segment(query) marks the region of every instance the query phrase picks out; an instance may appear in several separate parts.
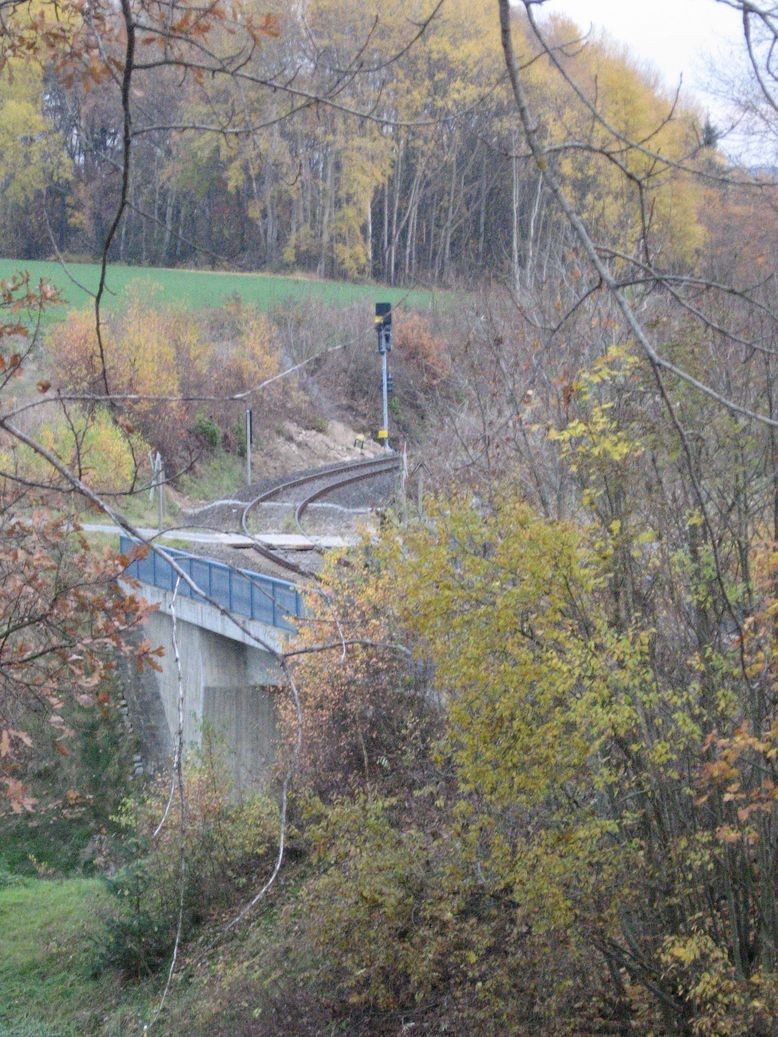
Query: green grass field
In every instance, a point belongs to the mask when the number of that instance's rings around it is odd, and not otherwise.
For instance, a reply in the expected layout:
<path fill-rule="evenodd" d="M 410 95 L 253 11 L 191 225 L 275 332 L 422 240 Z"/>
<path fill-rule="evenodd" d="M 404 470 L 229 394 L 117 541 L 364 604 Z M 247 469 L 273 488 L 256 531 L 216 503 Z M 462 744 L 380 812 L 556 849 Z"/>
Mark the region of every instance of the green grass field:
<path fill-rule="evenodd" d="M 115 975 L 93 977 L 91 967 L 94 956 L 93 941 L 100 927 L 99 911 L 105 895 L 102 884 L 98 879 L 38 880 L 18 882 L 0 890 L 0 1037 L 84 1037 L 88 1034 L 132 1035 L 142 1033 L 137 1009 L 146 1014 L 148 1007 L 143 1001 L 144 989 L 124 989 Z"/>
<path fill-rule="evenodd" d="M 382 301 L 424 309 L 433 308 L 437 297 L 433 292 L 386 288 L 381 286 L 252 273 L 212 272 L 176 269 L 122 266 L 110 266 L 107 282 L 110 292 L 105 295 L 106 307 L 115 306 L 129 290 L 138 289 L 154 303 L 197 309 L 219 306 L 230 296 L 240 295 L 245 303 L 268 310 L 291 300 L 297 302 L 320 301 L 339 306 Z M 29 271 L 33 285 L 43 277 L 56 286 L 69 307 L 80 308 L 91 304 L 90 296 L 70 279 L 59 263 L 0 259 L 0 280 L 8 279 L 21 270 Z M 73 263 L 68 268 L 73 278 L 87 289 L 94 290 L 98 284 L 99 268 L 97 264 Z"/>

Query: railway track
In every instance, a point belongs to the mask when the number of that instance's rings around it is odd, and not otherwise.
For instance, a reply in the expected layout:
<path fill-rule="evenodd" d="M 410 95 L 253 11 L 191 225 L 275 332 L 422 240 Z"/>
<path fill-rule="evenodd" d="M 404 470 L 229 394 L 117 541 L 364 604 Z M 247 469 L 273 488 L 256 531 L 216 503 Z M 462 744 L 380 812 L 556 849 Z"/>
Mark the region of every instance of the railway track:
<path fill-rule="evenodd" d="M 262 504 L 272 500 L 287 491 L 313 484 L 322 483 L 295 505 L 294 515 L 297 526 L 305 536 L 300 520 L 308 506 L 321 497 L 358 482 L 379 477 L 396 469 L 400 463 L 399 455 L 393 453 L 383 457 L 334 464 L 310 473 L 282 481 L 244 504 L 240 520 L 242 530 L 250 539 L 255 540 L 248 527 L 249 517 L 252 511 Z M 254 542 L 252 550 L 273 563 L 300 576 L 310 576 L 308 572 L 276 551 Z"/>

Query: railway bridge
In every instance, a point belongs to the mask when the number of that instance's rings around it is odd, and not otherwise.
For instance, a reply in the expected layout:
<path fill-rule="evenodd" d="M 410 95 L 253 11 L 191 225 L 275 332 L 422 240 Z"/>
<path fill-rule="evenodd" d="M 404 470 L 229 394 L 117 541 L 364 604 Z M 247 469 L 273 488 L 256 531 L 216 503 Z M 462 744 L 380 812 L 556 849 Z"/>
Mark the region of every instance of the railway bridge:
<path fill-rule="evenodd" d="M 178 724 L 179 679 L 177 659 L 182 667 L 184 740 L 189 749 L 201 746 L 206 731 L 222 746 L 238 787 L 262 785 L 268 780 L 273 761 L 276 733 L 275 698 L 284 682 L 273 651 L 282 652 L 296 632 L 292 621 L 302 615 L 301 593 L 294 584 L 259 573 L 236 568 L 178 550 L 165 551 L 204 593 L 195 593 L 166 560 L 153 552 L 129 564 L 125 575 L 141 584 L 139 593 L 158 608 L 146 618 L 144 632 L 150 643 L 164 647 L 159 672 L 146 668 L 142 674 L 128 675 L 126 696 L 146 759 L 154 766 L 162 766 L 171 756 Z M 119 550 L 129 556 L 137 544 L 122 535 Z M 173 605 L 178 653 L 173 642 Z"/>
<path fill-rule="evenodd" d="M 237 786 L 255 786 L 269 780 L 276 739 L 275 699 L 284 680 L 276 659 L 295 635 L 294 621 L 304 614 L 300 591 L 294 583 L 245 569 L 239 569 L 183 551 L 166 548 L 166 553 L 202 593 L 180 578 L 170 562 L 153 551 L 129 564 L 126 576 L 140 582 L 142 596 L 159 608 L 147 618 L 145 634 L 151 643 L 165 648 L 159 673 L 149 670 L 128 681 L 127 698 L 146 757 L 159 766 L 169 759 L 178 725 L 179 693 L 178 659 L 184 696 L 183 727 L 185 745 L 199 747 L 208 731 L 223 743 Z M 292 491 L 303 495 L 291 504 L 296 525 L 304 535 L 300 520 L 306 508 L 320 498 L 369 479 L 392 479 L 401 461 L 398 455 L 386 452 L 382 456 L 334 464 L 284 480 L 246 501 L 221 501 L 207 507 L 241 505 L 240 525 L 257 555 L 298 576 L 306 574 L 298 565 L 250 537 L 248 519 L 254 509 Z M 135 543 L 124 535 L 120 539 L 121 552 L 130 556 Z M 173 605 L 176 637 L 173 642 Z"/>

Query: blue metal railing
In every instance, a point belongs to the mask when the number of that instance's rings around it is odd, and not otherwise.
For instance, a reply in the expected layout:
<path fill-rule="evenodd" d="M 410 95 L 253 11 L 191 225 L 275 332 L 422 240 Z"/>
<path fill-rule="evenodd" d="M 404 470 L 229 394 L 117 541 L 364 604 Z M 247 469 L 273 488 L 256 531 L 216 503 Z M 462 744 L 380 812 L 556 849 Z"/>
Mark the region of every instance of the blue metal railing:
<path fill-rule="evenodd" d="M 303 613 L 302 597 L 295 585 L 258 573 L 238 569 L 175 549 L 165 547 L 165 552 L 175 558 L 176 564 L 214 601 L 230 612 L 289 631 L 296 631 L 286 617 L 301 617 Z M 173 591 L 178 575 L 167 561 L 151 551 L 145 558 L 132 561 L 125 570 L 128 576 L 161 589 Z M 182 580 L 177 591 L 180 596 L 207 603 L 203 596 L 195 592 Z M 120 552 L 128 556 L 139 544 L 128 536 L 120 535 Z"/>

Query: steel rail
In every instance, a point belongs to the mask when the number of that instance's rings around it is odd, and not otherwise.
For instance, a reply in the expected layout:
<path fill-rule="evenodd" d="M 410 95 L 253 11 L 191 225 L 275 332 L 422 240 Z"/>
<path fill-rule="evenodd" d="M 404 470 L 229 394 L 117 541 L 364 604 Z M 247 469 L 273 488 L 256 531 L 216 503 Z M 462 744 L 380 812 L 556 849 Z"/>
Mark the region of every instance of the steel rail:
<path fill-rule="evenodd" d="M 371 478 L 383 474 L 399 464 L 399 458 L 395 453 L 388 457 L 373 458 L 330 465 L 315 472 L 285 480 L 260 494 L 246 503 L 241 515 L 241 527 L 245 535 L 253 541 L 253 550 L 267 560 L 301 576 L 310 576 L 306 570 L 272 550 L 256 542 L 256 538 L 248 530 L 248 515 L 254 507 L 271 499 L 286 490 L 317 481 L 327 477 L 357 470 L 360 478 Z M 377 467 L 378 471 L 363 472 L 362 469 Z M 341 483 L 345 485 L 358 479 L 353 478 Z"/>
<path fill-rule="evenodd" d="M 319 498 L 329 493 L 344 487 L 363 480 L 376 477 L 399 467 L 399 458 L 392 458 L 390 462 L 376 472 L 359 473 L 338 481 L 331 482 L 315 491 L 297 505 L 295 512 L 295 522 L 299 530 L 303 535 L 307 535 L 301 524 L 302 515 L 309 505 Z"/>

